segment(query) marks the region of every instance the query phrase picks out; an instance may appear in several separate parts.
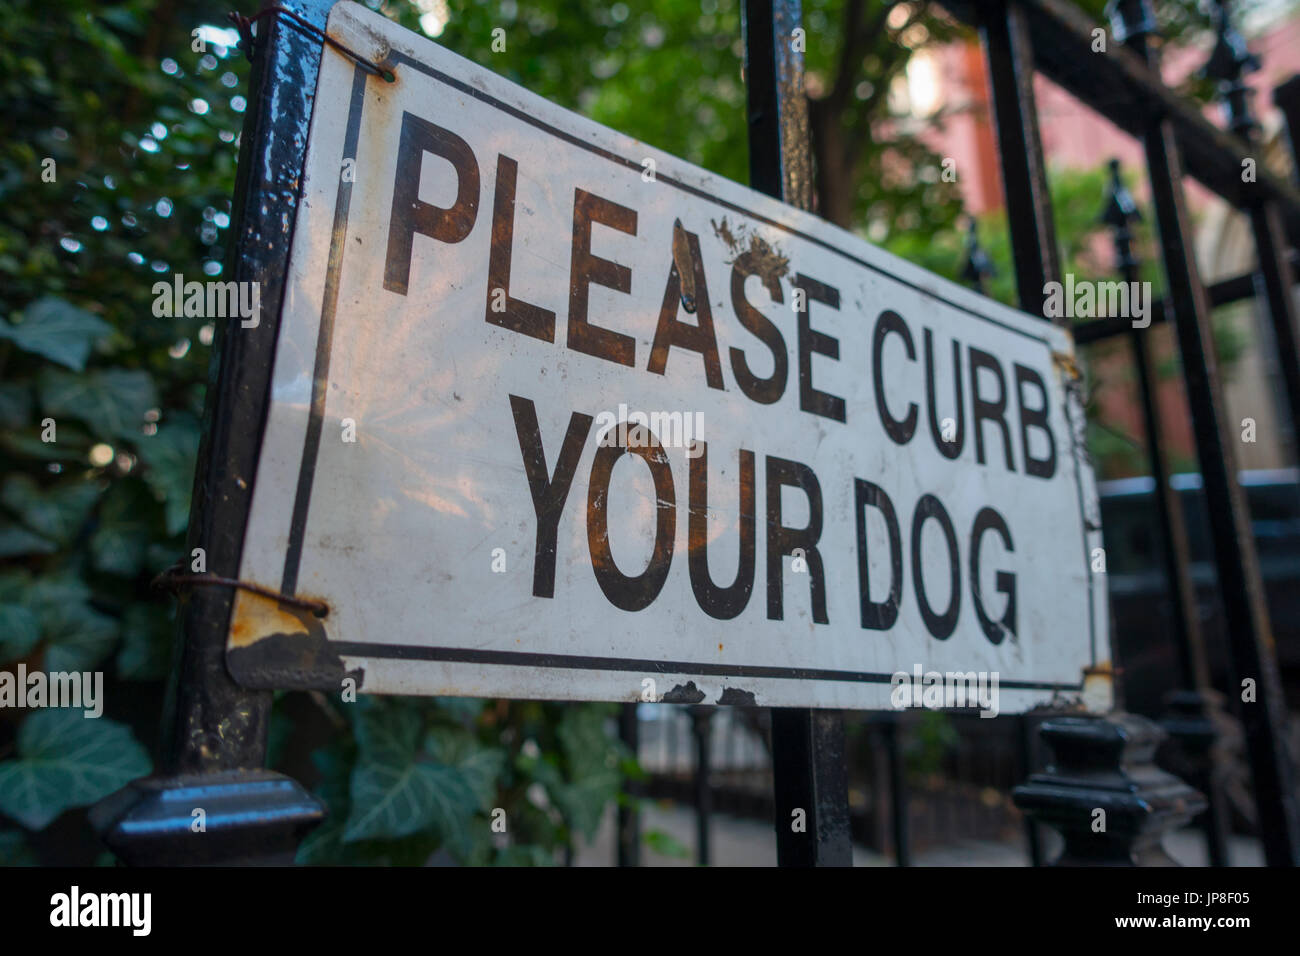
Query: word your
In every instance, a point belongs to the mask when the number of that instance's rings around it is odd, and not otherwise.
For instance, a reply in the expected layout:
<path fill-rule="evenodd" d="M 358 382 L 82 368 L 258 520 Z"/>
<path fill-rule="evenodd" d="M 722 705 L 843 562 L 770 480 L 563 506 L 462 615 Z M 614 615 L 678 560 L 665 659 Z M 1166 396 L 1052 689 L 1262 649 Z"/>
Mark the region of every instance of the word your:
<path fill-rule="evenodd" d="M 1073 274 L 1067 272 L 1064 284 L 1052 280 L 1044 284 L 1044 315 L 1048 318 L 1075 318 L 1116 317 L 1133 318 L 1133 328 L 1147 328 L 1151 323 L 1151 282 L 1109 282 L 1075 281 Z"/>
<path fill-rule="evenodd" d="M 151 893 L 88 893 L 82 896 L 77 885 L 73 885 L 68 893 L 56 893 L 51 898 L 50 924 L 55 927 L 132 927 L 134 936 L 148 936 L 151 931 Z"/>
<path fill-rule="evenodd" d="M 82 708 L 86 718 L 95 719 L 101 717 L 103 711 L 102 700 L 103 672 L 52 672 L 47 674 L 38 670 L 28 674 L 25 664 L 18 663 L 16 675 L 7 671 L 0 671 L 0 707 L 37 708 Z"/>
<path fill-rule="evenodd" d="M 922 672 L 921 664 L 916 664 L 911 675 L 904 671 L 895 672 L 891 679 L 891 705 L 896 709 L 919 707 L 930 709 L 957 708 L 979 706 L 981 719 L 995 717 L 999 714 L 999 676 L 997 672 Z"/>
<path fill-rule="evenodd" d="M 230 318 L 239 317 L 243 328 L 256 328 L 260 321 L 260 285 L 256 282 L 185 281 L 180 273 L 173 275 L 173 282 L 159 281 L 153 287 L 154 300 L 152 310 L 154 317 Z"/>
<path fill-rule="evenodd" d="M 687 447 L 687 457 L 696 458 L 703 453 L 703 414 L 699 412 L 652 412 L 628 411 L 626 404 L 619 403 L 617 416 L 607 411 L 597 413 L 595 417 L 597 443 L 603 447 L 618 446 L 626 448 L 646 448 L 656 443 L 666 447 Z"/>

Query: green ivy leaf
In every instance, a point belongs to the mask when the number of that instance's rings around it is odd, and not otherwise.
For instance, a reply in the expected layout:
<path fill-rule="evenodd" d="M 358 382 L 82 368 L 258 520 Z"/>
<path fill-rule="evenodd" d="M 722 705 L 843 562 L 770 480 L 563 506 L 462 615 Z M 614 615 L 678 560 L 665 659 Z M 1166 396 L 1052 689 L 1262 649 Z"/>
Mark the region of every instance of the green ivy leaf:
<path fill-rule="evenodd" d="M 49 554 L 59 550 L 57 545 L 23 527 L 0 518 L 0 558 L 14 557 L 32 554 Z"/>
<path fill-rule="evenodd" d="M 593 840 L 598 829 L 606 806 L 618 796 L 621 783 L 621 774 L 616 769 L 597 771 L 571 782 L 551 787 L 550 791 L 568 824 L 589 841 Z"/>
<path fill-rule="evenodd" d="M 92 563 L 97 570 L 129 577 L 137 575 L 145 561 L 154 528 L 151 518 L 157 507 L 143 482 L 135 479 L 126 479 L 113 484 L 105 496 L 99 515 L 99 526 L 90 541 Z"/>
<path fill-rule="evenodd" d="M 30 418 L 32 402 L 29 388 L 24 383 L 2 383 L 0 387 L 0 427 L 10 430 L 25 428 Z"/>
<path fill-rule="evenodd" d="M 550 789 L 568 824 L 590 840 L 594 838 L 606 805 L 618 795 L 622 780 L 619 764 L 619 752 L 605 728 L 608 710 L 606 706 L 589 704 L 566 707 L 557 729 L 557 738 L 567 766 L 566 782 Z"/>
<path fill-rule="evenodd" d="M 39 641 L 40 631 L 37 619 L 30 609 L 20 604 L 0 604 L 0 663 L 5 663 L 26 657 Z"/>
<path fill-rule="evenodd" d="M 161 426 L 155 435 L 139 439 L 137 446 L 141 458 L 148 467 L 144 475 L 145 480 L 164 504 L 167 535 L 174 535 L 184 530 L 188 523 L 190 500 L 200 436 L 198 426 L 190 421 L 179 421 Z"/>
<path fill-rule="evenodd" d="M 57 708 L 35 712 L 24 720 L 17 735 L 17 757 L 0 763 L 0 811 L 31 830 L 42 830 L 68 808 L 90 805 L 151 770 L 150 758 L 125 725 L 101 718 L 88 720 L 80 709 Z"/>
<path fill-rule="evenodd" d="M 469 733 L 460 729 L 436 728 L 426 736 L 425 749 L 438 763 L 454 767 L 460 771 L 475 795 L 478 809 L 487 810 L 496 794 L 497 780 L 505 766 L 507 757 L 505 751 L 499 748 L 484 747 Z"/>
<path fill-rule="evenodd" d="M 48 368 L 38 378 L 38 388 L 42 409 L 57 419 L 64 415 L 85 423 L 99 438 L 140 438 L 145 413 L 158 405 L 157 391 L 149 374 L 142 370 L 105 369 L 77 375 Z"/>
<path fill-rule="evenodd" d="M 450 841 L 464 838 L 478 801 L 464 775 L 455 768 L 429 763 L 408 762 L 404 765 L 364 761 L 355 768 L 352 775 L 351 794 L 352 809 L 349 815 L 343 838 L 345 842 L 376 838 L 400 838 L 431 828 Z"/>
<path fill-rule="evenodd" d="M 431 829 L 449 842 L 463 842 L 468 836 L 470 821 L 480 802 L 467 775 L 456 767 L 416 759 L 423 718 L 417 706 L 401 701 L 373 701 L 368 699 L 355 710 L 354 724 L 360 756 L 351 774 L 350 809 L 342 838 L 344 844 L 370 839 L 396 839 Z"/>
<path fill-rule="evenodd" d="M 0 492 L 0 501 L 30 529 L 43 537 L 65 546 L 76 536 L 101 493 L 99 485 L 75 478 L 60 482 L 47 489 L 42 489 L 32 477 L 22 474 L 11 474 L 5 481 Z"/>
<path fill-rule="evenodd" d="M 85 603 L 77 603 L 45 608 L 40 619 L 42 633 L 46 641 L 45 668 L 51 671 L 91 671 L 112 652 L 118 635 L 118 621 L 95 610 Z"/>
<path fill-rule="evenodd" d="M 23 321 L 16 325 L 0 321 L 0 339 L 8 339 L 22 350 L 40 355 L 68 368 L 78 371 L 83 370 L 93 344 L 113 331 L 112 327 L 92 314 L 56 297 L 46 296 L 26 308 Z"/>
<path fill-rule="evenodd" d="M 129 606 L 123 616 L 121 628 L 123 643 L 116 662 L 118 676 L 125 680 L 161 680 L 167 676 L 172 652 L 173 622 L 165 609 L 151 604 L 137 603 Z"/>

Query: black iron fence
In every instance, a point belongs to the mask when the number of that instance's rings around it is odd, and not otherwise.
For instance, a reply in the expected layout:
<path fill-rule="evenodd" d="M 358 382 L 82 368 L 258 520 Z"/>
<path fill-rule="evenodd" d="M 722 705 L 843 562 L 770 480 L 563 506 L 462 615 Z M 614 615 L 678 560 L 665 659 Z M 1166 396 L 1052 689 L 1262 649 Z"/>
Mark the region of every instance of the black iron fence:
<path fill-rule="evenodd" d="M 1112 2 L 1103 51 L 1095 48 L 1097 26 L 1063 0 L 944 0 L 950 13 L 978 29 L 984 47 L 1020 309 L 1043 316 L 1047 282 L 1062 279 L 1034 97 L 1033 76 L 1044 75 L 1142 142 L 1167 297 L 1152 317 L 1174 329 L 1194 435 L 1225 651 L 1221 669 L 1212 658 L 1198 606 L 1189 533 L 1154 400 L 1156 370 L 1147 332 L 1121 316 L 1101 319 L 1074 328 L 1077 343 L 1126 338 L 1137 370 L 1154 507 L 1147 510 L 1169 611 L 1164 641 L 1178 678 L 1161 720 L 1177 751 L 1169 759 L 1209 800 L 1151 765 L 1161 736 L 1153 722 L 1119 713 L 1104 717 L 1046 714 L 984 722 L 1014 728 L 1013 742 L 988 751 L 1015 754 L 945 771 L 979 789 L 1005 793 L 1014 774 L 1016 806 L 1061 832 L 1064 863 L 1158 863 L 1160 835 L 1201 810 L 1212 862 L 1226 862 L 1219 701 L 1240 721 L 1253 785 L 1254 817 L 1270 865 L 1300 863 L 1300 830 L 1274 636 L 1254 534 L 1234 455 L 1237 430 L 1227 421 L 1210 314 L 1212 306 L 1254 295 L 1270 317 L 1290 422 L 1300 422 L 1300 358 L 1297 354 L 1291 254 L 1300 246 L 1300 190 L 1256 161 L 1255 126 L 1244 76 L 1253 62 L 1219 2 L 1217 43 L 1206 67 L 1227 106 L 1224 129 L 1166 87 L 1158 72 L 1155 19 L 1146 0 Z M 174 733 L 160 776 L 101 804 L 100 829 L 121 859 L 140 862 L 200 862 L 183 844 L 192 804 L 174 798 L 201 790 L 212 822 L 199 856 L 211 862 L 264 858 L 272 851 L 288 852 L 303 828 L 320 819 L 320 807 L 286 777 L 247 769 L 264 764 L 271 693 L 236 686 L 223 662 L 232 595 L 224 589 L 198 590 L 184 611 L 185 642 L 177 669 Z M 767 763 L 750 766 L 713 735 L 714 710 L 687 712 L 695 761 L 708 771 L 689 780 L 706 846 L 708 813 L 727 791 L 712 786 L 716 753 L 721 783 L 766 777 L 782 865 L 841 865 L 851 862 L 851 834 L 892 847 L 899 863 L 907 863 L 914 821 L 907 784 L 904 717 L 888 713 L 855 720 L 851 735 L 839 713 L 795 708 L 751 713 L 732 708 L 724 719 L 762 742 Z M 280 302 L 320 51 L 317 38 L 271 26 L 257 61 L 238 190 L 240 234 L 266 238 L 242 244 L 233 275 L 261 278 L 263 304 Z M 258 435 L 235 424 L 260 419 L 277 329 L 267 322 L 225 342 L 196 489 L 191 541 L 206 544 L 209 568 L 227 576 L 237 569 Z M 801 47 L 792 41 L 801 25 L 799 0 L 744 0 L 751 186 L 797 207 L 811 209 L 813 175 Z M 1259 261 L 1253 273 L 1204 287 L 1192 249 L 1183 185 L 1189 175 L 1248 215 Z M 1116 175 L 1106 220 L 1114 230 L 1117 277 L 1136 278 L 1131 202 Z M 635 863 L 638 846 L 634 808 L 619 814 L 620 862 Z M 1300 79 L 1275 91 L 1293 133 L 1300 129 Z M 634 747 L 642 729 L 634 704 L 625 706 L 620 730 Z M 328 2 L 303 3 L 303 18 L 323 26 Z M 982 730 L 954 718 L 972 753 Z M 1034 862 L 1041 861 L 1043 842 L 1032 825 L 1027 842 Z M 271 104 L 259 95 L 268 83 L 291 93 Z M 1039 772 L 1039 736 L 1054 750 L 1052 762 Z M 1100 835 L 1093 824 L 1098 808 L 1109 813 L 1110 826 Z M 258 190 L 248 188 L 253 168 L 265 178 Z M 789 827 L 792 811 L 803 814 L 804 829 Z"/>
<path fill-rule="evenodd" d="M 1138 541 L 1112 578 L 1116 655 L 1134 661 L 1132 695 L 1122 668 L 1116 671 L 1116 700 L 1159 715 L 1168 738 L 1161 761 L 1187 776 L 1207 798 L 1201 818 L 1211 864 L 1228 863 L 1226 833 L 1235 816 L 1224 790 L 1243 802 L 1225 747 L 1225 711 L 1239 722 L 1253 790 L 1250 816 L 1271 866 L 1300 863 L 1300 824 L 1272 611 L 1290 622 L 1290 566 L 1300 552 L 1286 534 L 1296 474 L 1287 471 L 1271 490 L 1243 486 L 1235 457 L 1236 430 L 1227 417 L 1211 319 L 1212 308 L 1254 296 L 1269 317 L 1289 422 L 1300 422 L 1300 357 L 1297 353 L 1293 263 L 1300 244 L 1300 189 L 1270 172 L 1261 161 L 1246 74 L 1258 66 L 1233 26 L 1228 2 L 1213 4 L 1216 41 L 1203 72 L 1216 82 L 1226 118 L 1222 129 L 1166 86 L 1159 73 L 1157 22 L 1147 0 L 1111 0 L 1106 25 L 1095 24 L 1064 0 L 945 0 L 943 7 L 978 31 L 984 48 L 1020 308 L 1044 317 L 1047 284 L 1062 278 L 1034 94 L 1034 75 L 1045 76 L 1142 143 L 1166 296 L 1141 328 L 1129 317 L 1111 316 L 1073 326 L 1078 345 L 1127 338 L 1137 379 L 1150 479 L 1137 513 L 1118 493 L 1103 510 L 1105 531 Z M 844 863 L 849 831 L 907 863 L 913 829 L 897 714 L 863 719 L 849 740 L 866 740 L 867 795 L 846 766 L 844 718 L 827 713 L 772 711 L 770 722 L 724 718 L 698 710 L 654 722 L 658 752 L 646 752 L 653 793 L 691 797 L 700 814 L 698 857 L 708 861 L 708 813 L 723 807 L 750 808 L 773 785 L 779 857 L 783 863 Z M 966 767 L 945 766 L 947 803 L 964 785 L 1001 794 L 1040 763 L 1037 729 L 1056 750 L 1056 762 L 1016 794 L 1021 808 L 1065 834 L 1064 862 L 1160 861 L 1159 839 L 1140 812 L 1128 818 L 1132 831 L 1100 850 L 1085 841 L 1089 808 L 1104 804 L 1129 813 L 1104 786 L 1077 783 L 1152 758 L 1161 735 L 1154 727 L 1123 716 L 1091 723 L 1034 717 L 986 722 L 996 746 L 980 755 L 972 737 L 983 724 L 956 721 L 964 743 L 953 751 Z M 745 13 L 752 185 L 808 209 L 812 191 L 801 55 L 786 41 L 801 22 L 798 0 L 746 0 Z M 1204 286 L 1193 251 L 1183 185 L 1192 177 L 1249 217 L 1258 261 L 1254 271 Z M 1196 444 L 1199 473 L 1174 482 L 1156 396 L 1156 365 L 1148 328 L 1172 325 Z M 1140 264 L 1133 251 L 1135 206 L 1114 163 L 1103 218 L 1114 234 L 1116 278 L 1135 282 Z M 781 825 L 789 806 L 807 807 L 822 835 L 807 858 Z M 1300 77 L 1279 86 L 1274 97 L 1300 143 Z M 1180 798 L 1147 806 L 1168 825 L 1181 821 Z M 974 243 L 965 276 L 978 287 L 984 275 Z M 1027 843 L 1034 863 L 1042 862 L 1042 839 L 1031 823 Z M 1152 655 L 1162 662 L 1164 686 L 1141 664 Z M 1291 660 L 1300 641 L 1286 627 L 1283 659 Z M 730 755 L 735 737 L 747 742 L 740 765 Z M 625 739 L 635 741 L 634 709 L 624 719 Z M 1261 531 L 1268 554 L 1267 581 L 1256 540 Z M 768 746 L 755 763 L 753 740 Z M 625 838 L 621 860 L 634 862 Z"/>

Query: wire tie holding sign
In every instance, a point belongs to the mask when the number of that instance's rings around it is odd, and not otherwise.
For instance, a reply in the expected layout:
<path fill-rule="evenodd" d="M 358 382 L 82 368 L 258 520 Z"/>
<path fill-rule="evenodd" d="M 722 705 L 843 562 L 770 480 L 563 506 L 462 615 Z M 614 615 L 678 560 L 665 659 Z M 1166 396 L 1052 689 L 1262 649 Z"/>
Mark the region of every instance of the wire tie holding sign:
<path fill-rule="evenodd" d="M 287 595 L 261 585 L 206 573 L 190 573 L 183 570 L 183 562 L 178 562 L 159 574 L 151 583 L 152 587 L 176 592 L 184 588 L 200 586 L 216 586 L 240 589 L 262 596 L 287 606 L 309 611 L 317 617 L 322 618 L 328 616 L 329 608 L 324 602 Z"/>
<path fill-rule="evenodd" d="M 268 7 L 250 17 L 233 11 L 228 14 L 228 18 L 236 27 L 240 35 L 240 44 L 251 63 L 253 58 L 256 39 L 252 29 L 253 23 L 264 17 L 282 15 L 289 18 L 289 22 L 310 36 L 320 39 L 357 63 L 370 73 L 392 83 L 395 79 L 392 71 L 382 67 L 352 50 L 295 12 L 285 7 L 279 5 Z"/>

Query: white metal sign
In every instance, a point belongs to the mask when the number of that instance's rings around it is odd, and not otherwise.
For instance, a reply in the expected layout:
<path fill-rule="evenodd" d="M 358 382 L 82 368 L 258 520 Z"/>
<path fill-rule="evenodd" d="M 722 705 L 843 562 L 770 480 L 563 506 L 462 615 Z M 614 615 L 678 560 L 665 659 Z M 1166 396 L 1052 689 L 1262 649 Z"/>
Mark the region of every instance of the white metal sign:
<path fill-rule="evenodd" d="M 1072 343 L 1063 331 L 937 278 L 833 226 L 569 113 L 350 2 L 334 7 L 328 32 L 396 74 L 389 84 L 327 48 L 321 70 L 265 432 L 240 572 L 244 580 L 328 604 L 325 618 L 241 590 L 232 621 L 227 661 L 239 681 L 258 686 L 302 686 L 354 676 L 367 692 L 569 699 L 664 700 L 846 708 L 898 706 L 899 683 L 958 673 L 990 680 L 1004 712 L 1082 690 L 1085 671 L 1109 660 L 1096 489 L 1081 443 L 1082 413 L 1071 387 Z"/>

